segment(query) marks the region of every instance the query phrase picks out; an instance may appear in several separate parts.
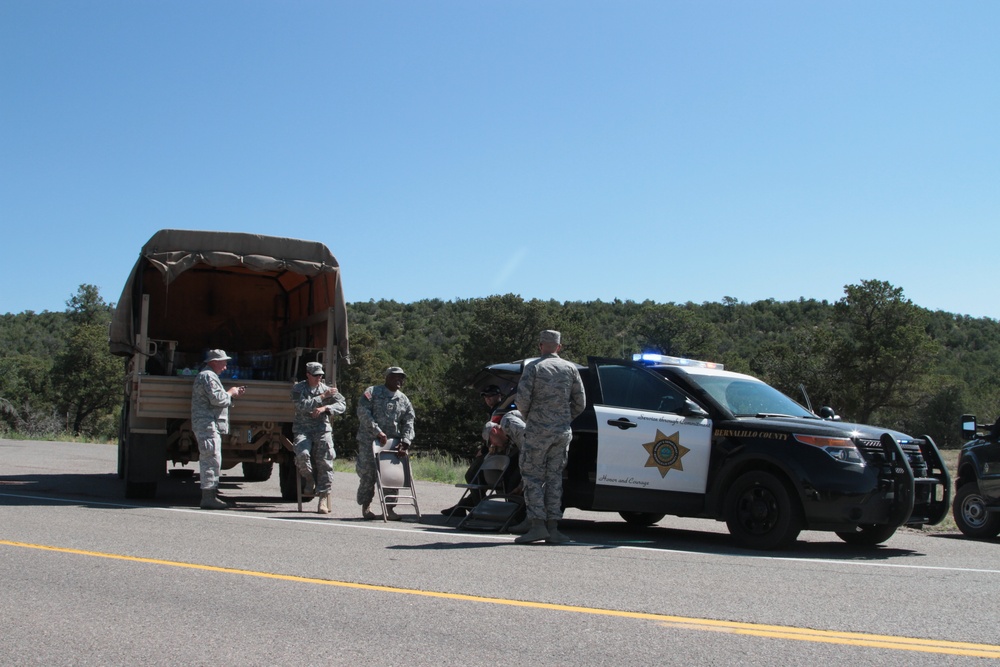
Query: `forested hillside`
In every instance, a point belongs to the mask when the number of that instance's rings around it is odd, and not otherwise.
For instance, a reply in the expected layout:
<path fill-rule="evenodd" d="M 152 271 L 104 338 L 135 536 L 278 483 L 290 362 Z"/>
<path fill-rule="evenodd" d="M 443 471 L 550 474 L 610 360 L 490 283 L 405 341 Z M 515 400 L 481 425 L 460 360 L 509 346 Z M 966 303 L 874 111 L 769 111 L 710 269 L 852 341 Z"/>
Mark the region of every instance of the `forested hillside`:
<path fill-rule="evenodd" d="M 468 380 L 485 364 L 535 356 L 538 332 L 549 327 L 563 331 L 564 357 L 585 364 L 588 356 L 618 357 L 649 351 L 721 362 L 729 369 L 757 375 L 801 402 L 804 385 L 814 406 L 831 405 L 844 419 L 884 425 L 915 434 L 930 434 L 943 447 L 959 446 L 958 417 L 967 412 L 991 420 L 1000 414 L 1000 322 L 928 311 L 905 299 L 902 289 L 877 280 L 846 286 L 844 297 L 835 303 L 813 300 L 740 302 L 726 297 L 721 303 L 587 302 L 526 301 L 512 294 L 457 301 L 426 300 L 405 304 L 385 300 L 348 304 L 353 364 L 343 371 L 338 384 L 351 403 L 369 385 L 382 382 L 381 372 L 389 365 L 401 365 L 409 375 L 405 390 L 417 409 L 417 447 L 467 455 L 476 441 L 484 415 L 478 394 L 468 388 Z M 56 437 L 76 433 L 114 441 L 121 393 L 122 360 L 107 354 L 106 331 L 110 309 L 93 286 L 85 285 L 67 303 L 67 311 L 0 315 L 0 428 L 9 434 Z M 351 404 L 346 415 L 334 421 L 339 454 L 353 456 L 356 421 Z"/>

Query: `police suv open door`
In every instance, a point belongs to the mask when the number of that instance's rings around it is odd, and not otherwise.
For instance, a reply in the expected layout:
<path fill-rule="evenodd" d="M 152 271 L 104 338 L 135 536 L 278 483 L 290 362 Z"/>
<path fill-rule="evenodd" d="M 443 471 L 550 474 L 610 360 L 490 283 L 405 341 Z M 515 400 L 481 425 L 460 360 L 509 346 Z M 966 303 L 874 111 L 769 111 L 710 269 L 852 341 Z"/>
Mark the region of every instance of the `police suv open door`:
<path fill-rule="evenodd" d="M 605 490 L 615 494 L 628 489 L 699 494 L 705 494 L 710 458 L 712 423 L 707 414 L 677 387 L 661 376 L 639 365 L 625 361 L 590 358 L 590 368 L 600 389 L 600 395 L 594 397 L 598 439 L 596 480 L 597 494 L 601 496 L 601 487 L 619 487 Z"/>

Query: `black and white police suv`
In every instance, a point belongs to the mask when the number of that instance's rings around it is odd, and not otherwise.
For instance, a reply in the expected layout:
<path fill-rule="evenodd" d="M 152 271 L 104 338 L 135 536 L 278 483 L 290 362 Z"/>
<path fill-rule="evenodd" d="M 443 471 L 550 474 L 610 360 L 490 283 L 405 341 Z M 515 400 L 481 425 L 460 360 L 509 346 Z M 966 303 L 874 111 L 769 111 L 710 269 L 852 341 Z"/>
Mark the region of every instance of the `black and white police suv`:
<path fill-rule="evenodd" d="M 652 525 L 667 515 L 724 519 L 732 536 L 742 546 L 758 549 L 779 549 L 793 544 L 802 529 L 831 531 L 850 544 L 873 545 L 886 541 L 901 525 L 936 524 L 949 511 L 950 479 L 938 449 L 930 437 L 915 438 L 896 431 L 820 417 L 767 384 L 751 376 L 727 371 L 719 364 L 648 354 L 630 360 L 590 358 L 587 366 L 579 366 L 587 394 L 587 408 L 575 421 L 564 481 L 563 505 L 588 510 L 617 512 L 634 525 Z M 495 383 L 513 395 L 525 361 L 488 365 L 472 382 L 479 388 Z"/>
<path fill-rule="evenodd" d="M 969 440 L 962 447 L 957 466 L 956 490 L 953 508 L 953 515 L 957 526 L 964 535 L 975 538 L 993 538 L 1000 534 L 1000 419 L 986 432 L 980 432 L 975 415 L 963 415 L 962 420 L 962 435 Z"/>

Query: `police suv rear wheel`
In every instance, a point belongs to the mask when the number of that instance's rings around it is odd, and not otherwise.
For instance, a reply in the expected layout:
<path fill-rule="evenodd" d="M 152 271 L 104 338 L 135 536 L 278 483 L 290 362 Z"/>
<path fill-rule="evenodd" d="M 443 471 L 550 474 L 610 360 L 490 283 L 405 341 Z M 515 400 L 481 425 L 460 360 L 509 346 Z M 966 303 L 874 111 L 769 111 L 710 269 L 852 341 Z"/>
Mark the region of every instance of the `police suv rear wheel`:
<path fill-rule="evenodd" d="M 784 548 L 793 545 L 801 529 L 801 511 L 790 495 L 784 484 L 773 474 L 762 471 L 751 471 L 738 478 L 731 486 L 725 500 L 725 513 L 727 526 L 734 539 L 741 545 L 749 548 L 767 550 Z"/>

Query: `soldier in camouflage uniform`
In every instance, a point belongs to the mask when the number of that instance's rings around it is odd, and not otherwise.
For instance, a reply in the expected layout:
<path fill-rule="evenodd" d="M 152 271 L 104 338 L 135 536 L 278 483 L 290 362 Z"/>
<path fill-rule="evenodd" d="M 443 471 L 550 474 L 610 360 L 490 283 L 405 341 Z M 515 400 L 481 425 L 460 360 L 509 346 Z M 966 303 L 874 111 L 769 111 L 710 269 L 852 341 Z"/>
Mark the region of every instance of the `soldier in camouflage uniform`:
<path fill-rule="evenodd" d="M 194 380 L 192 395 L 191 424 L 199 449 L 200 484 L 202 492 L 201 509 L 228 509 L 228 504 L 218 498 L 218 488 L 221 475 L 221 457 L 222 435 L 228 434 L 228 411 L 234 397 L 243 395 L 246 387 L 235 387 L 225 390 L 218 375 L 226 370 L 229 357 L 222 349 L 213 349 L 206 354 L 205 367 Z"/>
<path fill-rule="evenodd" d="M 525 367 L 518 385 L 516 404 L 524 419 L 523 445 L 520 462 L 527 513 L 526 523 L 511 530 L 524 533 L 514 540 L 518 543 L 529 543 L 544 540 L 550 543 L 564 543 L 569 539 L 557 530 L 558 521 L 562 516 L 562 476 L 567 460 L 567 449 L 572 438 L 571 423 L 586 407 L 586 399 L 582 379 L 575 365 L 558 357 L 561 348 L 559 331 L 547 330 L 541 333 L 539 347 L 542 356 Z"/>
<path fill-rule="evenodd" d="M 366 519 L 378 518 L 369 508 L 374 496 L 377 477 L 372 441 L 378 440 L 383 446 L 389 439 L 399 438 L 400 442 L 398 449 L 400 456 L 405 456 L 415 436 L 414 430 L 415 412 L 409 399 L 400 390 L 405 382 L 405 373 L 401 368 L 393 366 L 385 370 L 385 384 L 367 388 L 359 400 L 357 408 L 359 427 L 357 436 L 358 450 L 356 469 L 360 479 L 357 495 L 357 502 L 362 508 L 362 516 Z M 386 520 L 400 520 L 392 507 L 387 507 Z M 394 489 L 384 489 L 385 494 L 395 494 Z"/>
<path fill-rule="evenodd" d="M 295 410 L 293 429 L 295 436 L 293 446 L 297 469 L 305 483 L 304 494 L 309 495 L 315 492 L 318 497 L 317 513 L 326 514 L 331 513 L 330 495 L 333 481 L 333 462 L 336 457 L 330 422 L 331 415 L 345 413 L 346 399 L 334 388 L 323 383 L 324 371 L 322 364 L 310 361 L 306 366 L 307 379 L 296 383 L 291 390 L 291 397 Z"/>

